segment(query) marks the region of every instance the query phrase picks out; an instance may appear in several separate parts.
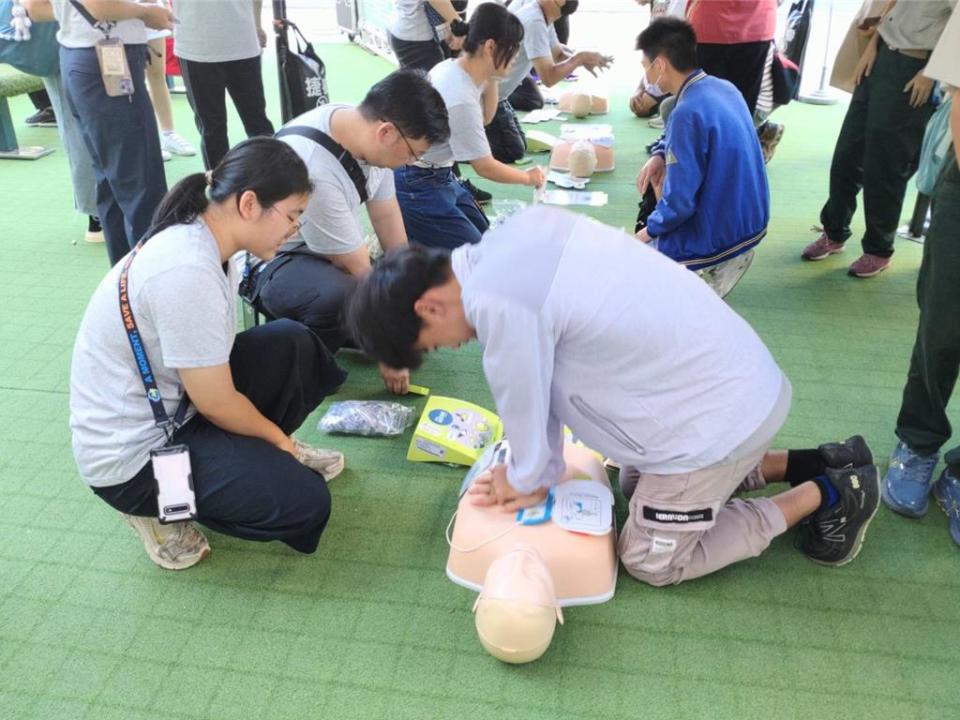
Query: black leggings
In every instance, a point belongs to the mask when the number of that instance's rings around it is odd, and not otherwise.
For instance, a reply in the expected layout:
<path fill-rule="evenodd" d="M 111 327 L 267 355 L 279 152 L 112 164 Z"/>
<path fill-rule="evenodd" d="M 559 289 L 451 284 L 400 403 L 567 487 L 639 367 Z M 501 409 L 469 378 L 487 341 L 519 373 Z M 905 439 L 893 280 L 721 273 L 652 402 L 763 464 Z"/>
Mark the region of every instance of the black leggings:
<path fill-rule="evenodd" d="M 302 553 L 314 553 L 331 512 L 331 498 L 323 477 L 297 461 L 292 455 L 263 440 L 226 432 L 198 414 L 175 433 L 174 442 L 189 446 L 199 522 L 210 529 L 244 539 L 259 541 L 280 540 Z M 318 337 L 301 324 L 288 320 L 279 320 L 238 333 L 229 359 L 236 389 L 248 397 L 257 409 L 289 435 L 297 429 L 326 396 L 336 390 L 346 377 Z M 130 481 L 119 485 L 94 488 L 96 494 L 117 510 L 133 515 L 157 517 L 157 499 L 152 467 L 149 461 Z"/>

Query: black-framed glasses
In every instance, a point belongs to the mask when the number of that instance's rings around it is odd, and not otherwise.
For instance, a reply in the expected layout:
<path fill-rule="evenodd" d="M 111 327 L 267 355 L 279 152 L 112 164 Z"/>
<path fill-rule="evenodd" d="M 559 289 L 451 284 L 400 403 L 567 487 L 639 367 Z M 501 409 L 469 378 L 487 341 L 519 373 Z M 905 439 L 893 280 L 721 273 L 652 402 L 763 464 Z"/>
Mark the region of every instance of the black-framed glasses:
<path fill-rule="evenodd" d="M 398 133 L 403 140 L 407 147 L 410 154 L 416 162 L 422 162 L 422 155 L 416 152 L 411 145 L 409 141 L 403 132 L 398 125 L 394 122 L 389 120 L 386 122 L 391 122 Z"/>

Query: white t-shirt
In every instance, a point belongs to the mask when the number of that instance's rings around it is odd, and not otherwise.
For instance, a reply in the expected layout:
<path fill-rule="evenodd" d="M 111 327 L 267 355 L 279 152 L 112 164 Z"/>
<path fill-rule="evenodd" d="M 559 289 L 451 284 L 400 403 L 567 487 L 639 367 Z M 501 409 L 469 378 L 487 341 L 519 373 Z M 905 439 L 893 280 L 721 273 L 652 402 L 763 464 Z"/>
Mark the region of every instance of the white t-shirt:
<path fill-rule="evenodd" d="M 59 26 L 57 37 L 59 44 L 67 48 L 87 48 L 95 46 L 104 36 L 103 32 L 93 26 L 76 9 L 68 0 L 52 0 L 52 8 Z M 147 28 L 141 20 L 137 19 L 116 21 L 110 32 L 110 36 L 120 39 L 125 45 L 140 44 L 146 43 L 147 35 Z"/>
<path fill-rule="evenodd" d="M 752 327 L 693 273 L 629 235 L 582 215 L 540 204 L 512 216 L 476 244 L 459 247 L 451 256 L 453 273 L 461 285 L 464 312 L 482 347 L 484 372 L 513 451 L 508 470 L 508 481 L 523 493 L 556 483 L 563 469 L 562 449 L 564 424 L 589 447 L 621 463 L 655 474 L 678 474 L 706 468 L 727 459 L 769 423 L 786 388 L 784 375 Z"/>
<path fill-rule="evenodd" d="M 554 26 L 547 24 L 538 0 L 515 0 L 508 9 L 521 21 L 524 29 L 524 37 L 515 62 L 500 85 L 499 95 L 502 100 L 508 98 L 531 71 L 534 59 L 544 57 L 552 58 L 552 51 L 559 43 Z"/>
<path fill-rule="evenodd" d="M 392 16 L 389 31 L 395 38 L 405 41 L 429 41 L 435 39 L 434 31 L 428 19 L 425 7 L 427 0 L 397 0 L 395 10 Z"/>
<path fill-rule="evenodd" d="M 291 146 L 306 164 L 314 189 L 302 218 L 303 222 L 299 238 L 285 245 L 284 249 L 301 248 L 305 242 L 308 249 L 320 255 L 340 255 L 354 251 L 365 244 L 364 235 L 359 215 L 360 196 L 353 182 L 340 162 L 325 149 L 310 139 L 299 136 L 282 136 L 281 140 Z M 380 201 L 395 197 L 394 175 L 391 170 L 372 166 L 357 160 L 367 180 L 368 200 Z M 290 121 L 286 126 L 309 126 L 330 134 L 330 117 L 339 109 L 350 107 L 342 104 L 328 104 L 312 110 Z"/>
<path fill-rule="evenodd" d="M 925 69 L 925 75 L 955 88 L 960 88 L 960 10 L 955 10 L 942 33 L 937 44 Z"/>
<path fill-rule="evenodd" d="M 447 143 L 433 145 L 423 156 L 422 162 L 416 163 L 419 167 L 451 167 L 455 161 L 468 162 L 491 155 L 491 151 L 484 127 L 481 99 L 482 90 L 455 59 L 448 59 L 434 66 L 427 77 L 442 97 L 448 113 L 451 136 Z"/>
<path fill-rule="evenodd" d="M 192 61 L 209 63 L 234 61 L 253 58 L 262 54 L 256 30 L 260 25 L 260 17 L 255 17 L 253 0 L 173 0 L 173 11 L 179 22 L 174 25 L 174 51 L 177 57 Z"/>
<path fill-rule="evenodd" d="M 176 369 L 217 366 L 228 362 L 236 331 L 236 303 L 238 275 L 230 262 L 224 272 L 216 240 L 201 220 L 193 224 L 173 226 L 149 239 L 135 258 L 128 273 L 131 308 L 168 415 L 172 418 L 183 393 Z M 117 287 L 123 260 L 111 269 L 94 293 L 81 322 L 71 363 L 70 422 L 74 454 L 82 480 L 92 486 L 109 486 L 129 481 L 149 460 L 149 451 L 164 444 L 164 432 L 156 426 L 120 315 Z M 188 418 L 196 413 L 191 405 Z"/>

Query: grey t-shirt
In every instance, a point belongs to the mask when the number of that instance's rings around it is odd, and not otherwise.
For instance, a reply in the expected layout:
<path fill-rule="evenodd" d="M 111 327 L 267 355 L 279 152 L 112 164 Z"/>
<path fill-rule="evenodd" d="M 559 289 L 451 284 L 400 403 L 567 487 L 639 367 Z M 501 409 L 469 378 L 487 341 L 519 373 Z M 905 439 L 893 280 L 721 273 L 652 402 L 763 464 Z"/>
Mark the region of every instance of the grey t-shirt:
<path fill-rule="evenodd" d="M 86 48 L 93 47 L 105 36 L 102 32 L 91 25 L 88 20 L 84 18 L 68 0 L 52 0 L 52 9 L 55 17 L 60 27 L 57 33 L 58 43 L 67 48 Z M 119 38 L 125 45 L 144 44 L 147 40 L 147 30 L 143 22 L 138 19 L 131 19 L 116 22 L 110 33 L 112 37 Z"/>
<path fill-rule="evenodd" d="M 469 162 L 490 155 L 491 151 L 484 127 L 481 99 L 482 90 L 455 59 L 448 59 L 436 65 L 430 72 L 428 77 L 443 99 L 448 112 L 451 135 L 448 142 L 434 145 L 423 155 L 422 162 L 415 163 L 422 167 L 451 167 L 455 161 Z"/>
<path fill-rule="evenodd" d="M 183 392 L 176 369 L 217 366 L 228 362 L 236 330 L 236 301 L 238 277 L 231 263 L 225 273 L 216 241 L 201 220 L 193 224 L 170 227 L 150 239 L 134 259 L 129 272 L 130 304 L 167 413 L 172 419 Z M 81 322 L 71 361 L 70 420 L 74 456 L 82 479 L 91 486 L 109 486 L 129 481 L 149 460 L 150 450 L 164 444 L 164 432 L 156 426 L 120 315 L 117 287 L 123 260 L 112 268 L 95 291 Z M 196 413 L 191 405 L 188 418 Z"/>
<path fill-rule="evenodd" d="M 299 237 L 283 246 L 285 250 L 306 246 L 312 252 L 322 255 L 340 255 L 354 251 L 365 244 L 363 229 L 359 218 L 360 196 L 353 182 L 340 162 L 324 148 L 306 137 L 286 135 L 280 139 L 293 148 L 305 163 L 314 186 L 306 211 L 301 217 L 302 225 Z M 357 161 L 367 180 L 368 199 L 378 201 L 395 197 L 394 175 L 391 170 L 373 166 Z M 308 126 L 329 134 L 331 116 L 338 110 L 349 106 L 341 104 L 329 104 L 312 110 L 290 121 L 285 127 Z"/>
<path fill-rule="evenodd" d="M 534 59 L 542 57 L 552 57 L 552 50 L 559 42 L 553 25 L 547 25 L 543 12 L 537 0 L 515 0 L 508 9 L 523 23 L 524 37 L 515 62 L 500 85 L 499 94 L 501 98 L 508 98 L 531 71 Z"/>
<path fill-rule="evenodd" d="M 192 61 L 208 63 L 233 61 L 253 58 L 262 54 L 256 31 L 261 19 L 254 16 L 253 0 L 173 0 L 173 11 L 179 22 L 174 25 L 174 43 L 176 56 Z"/>
<path fill-rule="evenodd" d="M 434 30 L 430 23 L 425 8 L 426 0 L 397 0 L 388 31 L 397 39 L 405 41 L 429 41 L 435 39 Z"/>

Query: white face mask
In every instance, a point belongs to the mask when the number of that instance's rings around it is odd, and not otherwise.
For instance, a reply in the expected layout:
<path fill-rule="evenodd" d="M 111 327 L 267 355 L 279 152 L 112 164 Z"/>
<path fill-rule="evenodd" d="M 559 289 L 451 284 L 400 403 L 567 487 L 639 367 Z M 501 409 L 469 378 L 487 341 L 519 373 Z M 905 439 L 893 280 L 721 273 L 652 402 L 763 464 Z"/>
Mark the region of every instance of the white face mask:
<path fill-rule="evenodd" d="M 647 93 L 652 95 L 661 96 L 666 94 L 659 85 L 659 81 L 662 80 L 663 72 L 660 73 L 655 81 L 650 82 L 646 75 L 649 70 L 645 71 L 644 79 L 646 83 L 645 89 Z"/>

